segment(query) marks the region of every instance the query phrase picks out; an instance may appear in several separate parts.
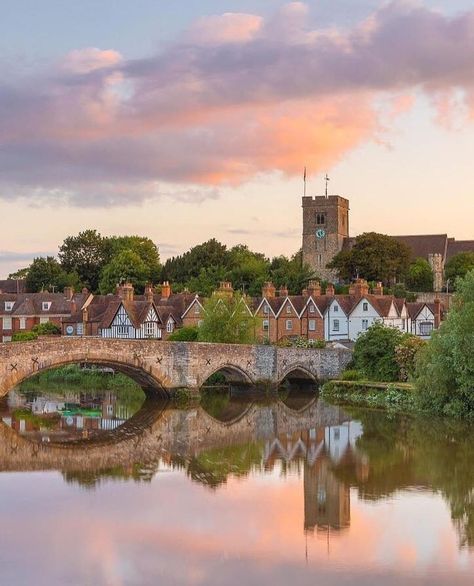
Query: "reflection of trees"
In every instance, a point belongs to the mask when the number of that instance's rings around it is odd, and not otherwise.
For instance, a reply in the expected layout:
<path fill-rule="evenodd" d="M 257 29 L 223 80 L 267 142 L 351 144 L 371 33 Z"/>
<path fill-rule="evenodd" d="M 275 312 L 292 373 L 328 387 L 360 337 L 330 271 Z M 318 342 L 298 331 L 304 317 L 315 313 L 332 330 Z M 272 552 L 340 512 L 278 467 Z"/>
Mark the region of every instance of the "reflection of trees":
<path fill-rule="evenodd" d="M 370 463 L 369 473 L 365 479 L 358 479 L 354 465 L 345 463 L 337 468 L 337 474 L 340 479 L 358 488 L 361 499 L 380 499 L 407 486 L 425 486 L 435 491 L 439 491 L 447 501 L 451 509 L 451 514 L 459 534 L 461 545 L 474 546 L 474 427 L 453 421 L 425 419 L 406 419 L 398 416 L 390 417 L 372 412 L 360 412 L 355 415 L 363 422 L 364 434 L 358 441 L 357 448 L 367 456 Z"/>
<path fill-rule="evenodd" d="M 62 475 L 65 481 L 70 484 L 77 484 L 86 489 L 95 489 L 104 481 L 108 480 L 117 481 L 124 481 L 133 480 L 137 482 L 151 482 L 158 469 L 158 463 L 152 466 L 148 464 L 144 466 L 138 463 L 135 463 L 129 466 L 117 466 L 109 468 L 105 468 L 96 470 L 85 470 L 63 471 Z"/>

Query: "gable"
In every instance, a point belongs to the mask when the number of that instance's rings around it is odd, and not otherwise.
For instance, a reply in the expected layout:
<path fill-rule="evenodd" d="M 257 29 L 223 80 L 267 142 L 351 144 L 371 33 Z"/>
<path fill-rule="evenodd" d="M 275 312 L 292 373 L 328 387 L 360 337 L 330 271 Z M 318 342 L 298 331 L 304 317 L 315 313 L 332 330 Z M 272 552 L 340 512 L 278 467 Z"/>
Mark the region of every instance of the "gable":
<path fill-rule="evenodd" d="M 115 316 L 112 321 L 111 326 L 132 326 L 132 323 L 122 303 L 116 312 Z"/>

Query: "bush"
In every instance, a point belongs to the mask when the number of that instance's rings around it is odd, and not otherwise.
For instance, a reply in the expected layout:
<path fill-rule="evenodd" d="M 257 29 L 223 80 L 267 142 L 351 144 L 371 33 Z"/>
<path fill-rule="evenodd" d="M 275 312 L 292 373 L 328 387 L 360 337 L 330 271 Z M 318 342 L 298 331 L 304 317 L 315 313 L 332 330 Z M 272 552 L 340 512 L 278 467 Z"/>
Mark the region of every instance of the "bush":
<path fill-rule="evenodd" d="M 61 329 L 58 325 L 51 322 L 46 322 L 48 323 L 39 324 L 33 327 L 32 331 L 41 336 L 48 335 L 61 335 Z"/>
<path fill-rule="evenodd" d="M 358 371 L 353 369 L 349 369 L 349 370 L 344 371 L 341 376 L 341 380 L 346 381 L 358 381 L 363 379 L 363 378 L 362 374 Z"/>
<path fill-rule="evenodd" d="M 169 336 L 168 341 L 197 341 L 198 337 L 198 327 L 192 326 L 187 326 L 189 327 L 184 327 L 176 330 Z"/>
<path fill-rule="evenodd" d="M 12 339 L 13 342 L 21 342 L 37 340 L 38 336 L 34 331 L 26 331 L 24 332 L 17 332 L 13 334 Z"/>
<path fill-rule="evenodd" d="M 384 326 L 383 324 L 376 322 L 365 332 L 359 336 L 355 344 L 353 358 L 355 369 L 359 371 L 369 380 L 391 382 L 399 380 L 400 374 L 400 368 L 396 360 L 395 348 L 401 344 L 404 338 L 404 334 L 395 328 Z"/>
<path fill-rule="evenodd" d="M 400 371 L 399 379 L 402 381 L 407 381 L 413 377 L 415 373 L 416 363 L 420 349 L 424 347 L 426 343 L 425 341 L 416 336 L 407 334 L 404 338 L 401 344 L 395 348 L 396 361 L 399 367 Z"/>

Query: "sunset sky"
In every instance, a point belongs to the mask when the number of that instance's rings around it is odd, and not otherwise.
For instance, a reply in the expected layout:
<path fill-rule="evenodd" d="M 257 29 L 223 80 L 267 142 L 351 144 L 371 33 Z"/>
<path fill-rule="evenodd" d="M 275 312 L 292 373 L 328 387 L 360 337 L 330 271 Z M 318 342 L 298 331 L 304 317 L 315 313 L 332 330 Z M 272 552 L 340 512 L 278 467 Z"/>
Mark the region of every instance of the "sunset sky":
<path fill-rule="evenodd" d="M 445 233 L 460 239 L 474 239 L 474 10 L 472 0 L 316 0 L 305 2 L 270 0 L 184 0 L 180 2 L 93 0 L 69 3 L 62 0 L 3 0 L 0 27 L 0 278 L 41 254 L 54 254 L 65 236 L 96 227 L 102 234 L 139 234 L 153 237 L 165 259 L 213 236 L 229 245 L 244 243 L 269 255 L 293 253 L 300 247 L 302 178 L 304 165 L 308 170 L 308 194 L 322 194 L 324 173 L 331 175 L 330 191 L 351 199 L 351 235 L 370 230 L 394 234 Z"/>

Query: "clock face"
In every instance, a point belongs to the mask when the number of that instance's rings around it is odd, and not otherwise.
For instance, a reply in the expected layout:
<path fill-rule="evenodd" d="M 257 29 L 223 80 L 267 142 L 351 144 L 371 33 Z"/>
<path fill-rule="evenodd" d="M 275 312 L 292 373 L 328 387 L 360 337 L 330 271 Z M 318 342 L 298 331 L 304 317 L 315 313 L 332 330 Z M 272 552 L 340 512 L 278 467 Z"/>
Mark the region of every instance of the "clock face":
<path fill-rule="evenodd" d="M 66 332 L 68 335 L 72 335 L 74 333 L 74 329 L 73 326 L 70 325 L 66 327 Z"/>
<path fill-rule="evenodd" d="M 316 231 L 316 237 L 320 239 L 324 238 L 326 235 L 326 233 L 324 229 L 321 228 Z"/>

